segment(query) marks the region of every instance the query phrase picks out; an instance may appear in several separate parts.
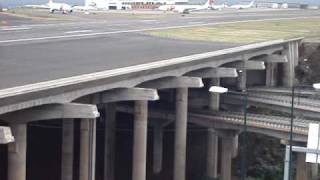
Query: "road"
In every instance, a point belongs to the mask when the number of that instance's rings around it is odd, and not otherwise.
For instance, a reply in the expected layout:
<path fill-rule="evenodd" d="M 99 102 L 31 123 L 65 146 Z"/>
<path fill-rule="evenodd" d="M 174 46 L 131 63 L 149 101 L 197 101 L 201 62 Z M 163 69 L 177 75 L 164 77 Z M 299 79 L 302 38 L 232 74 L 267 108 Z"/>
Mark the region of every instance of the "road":
<path fill-rule="evenodd" d="M 314 11 L 292 11 L 268 11 L 262 12 L 258 11 L 199 13 L 185 16 L 177 15 L 161 15 L 161 17 L 137 18 L 133 18 L 129 15 L 118 18 L 114 15 L 110 18 L 107 14 L 86 16 L 81 14 L 70 15 L 75 19 L 72 21 L 52 22 L 35 22 L 30 19 L 2 17 L 2 21 L 5 18 L 6 23 L 14 26 L 0 26 L 0 89 L 2 89 L 50 80 L 123 67 L 162 60 L 177 57 L 238 46 L 240 44 L 230 44 L 207 42 L 195 42 L 167 39 L 149 36 L 141 33 L 145 31 L 156 29 L 166 29 L 184 27 L 216 25 L 235 22 L 260 21 L 283 18 L 287 19 L 319 17 L 320 12 Z"/>

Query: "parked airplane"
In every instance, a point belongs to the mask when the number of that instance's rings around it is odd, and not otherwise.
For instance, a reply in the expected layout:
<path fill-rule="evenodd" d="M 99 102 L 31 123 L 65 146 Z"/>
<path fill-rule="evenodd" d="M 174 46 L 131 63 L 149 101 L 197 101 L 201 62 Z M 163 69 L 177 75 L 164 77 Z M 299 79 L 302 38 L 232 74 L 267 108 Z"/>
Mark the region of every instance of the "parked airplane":
<path fill-rule="evenodd" d="M 230 6 L 229 8 L 240 9 L 248 9 L 253 7 L 255 2 L 256 1 L 251 1 L 250 3 L 246 5 L 238 4 Z"/>
<path fill-rule="evenodd" d="M 223 4 L 219 5 L 212 5 L 210 8 L 213 10 L 221 10 L 228 7 L 224 2 Z"/>
<path fill-rule="evenodd" d="M 188 13 L 192 11 L 197 11 L 202 10 L 211 9 L 213 4 L 213 0 L 209 0 L 203 5 L 163 5 L 158 8 L 158 10 L 165 11 L 172 11 L 182 13 Z"/>
<path fill-rule="evenodd" d="M 48 0 L 50 1 L 46 4 L 42 5 L 26 5 L 26 7 L 36 8 L 45 9 L 49 9 L 50 14 L 51 13 L 54 13 L 56 11 L 61 11 L 63 13 L 69 13 L 73 12 L 73 8 L 69 5 L 65 3 L 55 3 L 51 0 Z"/>

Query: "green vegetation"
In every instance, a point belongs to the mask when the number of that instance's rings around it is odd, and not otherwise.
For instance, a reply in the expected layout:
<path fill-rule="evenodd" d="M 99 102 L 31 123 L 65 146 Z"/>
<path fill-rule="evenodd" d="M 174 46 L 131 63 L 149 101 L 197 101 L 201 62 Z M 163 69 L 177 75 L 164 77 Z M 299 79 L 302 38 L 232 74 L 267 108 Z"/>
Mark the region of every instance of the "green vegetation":
<path fill-rule="evenodd" d="M 186 40 L 209 41 L 219 42 L 238 43 L 250 43 L 259 42 L 278 39 L 287 39 L 297 37 L 304 37 L 312 39 L 320 37 L 320 18 L 310 18 L 308 19 L 282 20 L 278 20 L 255 22 L 235 23 L 220 25 L 201 27 L 183 28 L 166 30 L 152 31 L 146 32 L 147 34 L 160 37 L 178 39 Z"/>
<path fill-rule="evenodd" d="M 2 12 L 2 14 L 4 14 L 17 17 L 29 19 L 41 21 L 42 20 L 46 20 L 44 21 L 50 20 L 55 21 L 66 20 L 70 20 L 69 17 L 65 16 L 58 16 L 55 14 L 50 14 L 47 9 L 42 9 L 24 8 L 16 8 L 14 9 L 10 9 L 10 10 L 6 12 Z"/>

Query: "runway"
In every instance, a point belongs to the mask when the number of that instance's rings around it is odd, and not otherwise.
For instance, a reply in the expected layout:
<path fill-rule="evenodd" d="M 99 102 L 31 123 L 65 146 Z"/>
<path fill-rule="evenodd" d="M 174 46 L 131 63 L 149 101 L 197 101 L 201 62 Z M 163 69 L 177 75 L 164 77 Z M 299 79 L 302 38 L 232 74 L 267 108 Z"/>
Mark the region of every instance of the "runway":
<path fill-rule="evenodd" d="M 319 17 L 320 12 L 314 11 L 291 10 L 289 11 L 273 11 L 257 12 L 253 11 L 235 12 L 209 12 L 197 13 L 184 16 L 177 14 L 161 15 L 161 17 L 137 18 L 133 18 L 129 16 L 123 16 L 118 18 L 113 14 L 111 18 L 109 13 L 86 16 L 82 14 L 72 14 L 71 16 L 74 20 L 54 22 L 36 22 L 29 19 L 14 17 L 6 18 L 7 24 L 12 24 L 12 26 L 0 26 L 0 89 L 2 89 L 77 75 L 124 67 L 151 62 L 198 53 L 223 49 L 241 45 L 239 44 L 232 44 L 205 42 L 184 41 L 154 37 L 142 34 L 142 32 L 152 30 L 199 26 L 211 26 L 229 23 L 239 22 L 264 21 L 275 19 L 290 19 Z M 2 21 L 6 17 L 0 16 Z"/>

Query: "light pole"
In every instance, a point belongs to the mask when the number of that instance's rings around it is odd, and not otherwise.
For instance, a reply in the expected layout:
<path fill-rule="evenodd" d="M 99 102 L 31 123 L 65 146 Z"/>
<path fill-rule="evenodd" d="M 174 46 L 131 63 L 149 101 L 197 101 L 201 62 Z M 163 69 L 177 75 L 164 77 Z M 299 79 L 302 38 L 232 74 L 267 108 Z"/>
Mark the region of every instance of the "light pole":
<path fill-rule="evenodd" d="M 228 88 L 226 88 L 218 86 L 211 86 L 209 90 L 210 92 L 214 93 L 218 93 L 220 94 L 230 92 L 228 93 L 240 95 L 244 96 L 243 103 L 243 111 L 244 119 L 243 130 L 243 134 L 242 139 L 243 145 L 241 149 L 241 180 L 245 180 L 246 178 L 247 171 L 246 162 L 246 157 L 247 139 L 247 110 L 248 98 L 248 94 L 246 90 L 242 91 L 243 92 L 233 91 L 229 91 Z"/>
<path fill-rule="evenodd" d="M 289 150 L 289 173 L 288 171 L 289 176 L 289 180 L 292 180 L 292 155 L 293 137 L 293 130 L 294 112 L 294 106 L 295 90 L 298 88 L 308 88 L 312 87 L 317 90 L 319 90 L 320 88 L 320 83 L 316 83 L 311 86 L 312 85 L 304 85 L 292 86 L 291 89 L 291 109 L 290 130 L 290 134 L 289 139 L 290 143 Z"/>

